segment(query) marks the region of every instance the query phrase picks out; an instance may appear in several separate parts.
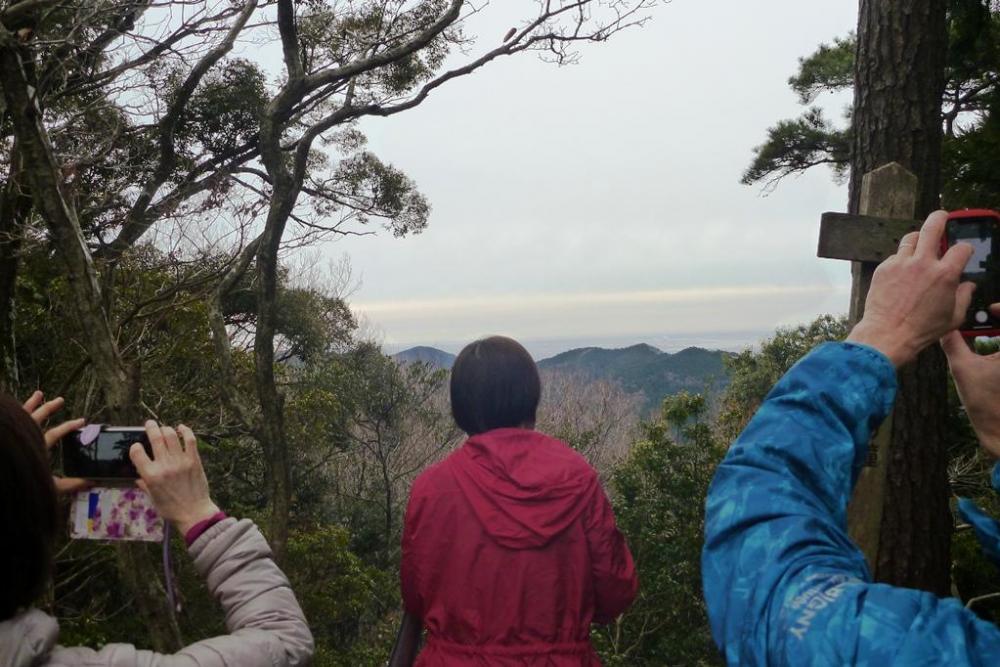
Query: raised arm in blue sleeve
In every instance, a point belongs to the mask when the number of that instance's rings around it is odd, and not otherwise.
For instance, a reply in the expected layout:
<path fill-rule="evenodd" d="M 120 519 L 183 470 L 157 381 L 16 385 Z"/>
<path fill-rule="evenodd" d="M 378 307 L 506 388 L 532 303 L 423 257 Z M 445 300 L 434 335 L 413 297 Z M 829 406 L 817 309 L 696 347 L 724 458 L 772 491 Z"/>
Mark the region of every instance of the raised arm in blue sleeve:
<path fill-rule="evenodd" d="M 846 534 L 846 508 L 872 433 L 890 410 L 896 391 L 896 373 L 887 358 L 873 348 L 847 343 L 822 345 L 802 360 L 777 384 L 721 464 L 710 487 L 706 510 L 706 538 L 702 566 L 703 582 L 713 634 L 730 665 L 841 665 L 936 664 L 963 665 L 997 664 L 1000 659 L 1000 630 L 964 609 L 958 601 L 941 599 L 927 593 L 872 583 L 862 554 Z"/>

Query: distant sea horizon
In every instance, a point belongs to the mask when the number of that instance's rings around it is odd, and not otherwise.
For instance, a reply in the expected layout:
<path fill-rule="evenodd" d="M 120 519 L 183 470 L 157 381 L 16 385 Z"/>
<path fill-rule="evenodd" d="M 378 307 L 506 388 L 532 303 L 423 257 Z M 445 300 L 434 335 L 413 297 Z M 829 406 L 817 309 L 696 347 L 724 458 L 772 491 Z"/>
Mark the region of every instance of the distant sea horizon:
<path fill-rule="evenodd" d="M 691 347 L 736 352 L 757 346 L 764 339 L 773 336 L 774 330 L 761 330 L 689 333 L 642 334 L 617 336 L 567 337 L 544 339 L 519 339 L 536 360 L 548 358 L 570 350 L 588 347 L 619 349 L 641 344 L 648 344 L 662 351 L 672 353 Z M 386 341 L 382 346 L 389 355 L 416 347 L 430 347 L 455 354 L 471 340 L 461 341 L 426 341 L 399 343 Z"/>

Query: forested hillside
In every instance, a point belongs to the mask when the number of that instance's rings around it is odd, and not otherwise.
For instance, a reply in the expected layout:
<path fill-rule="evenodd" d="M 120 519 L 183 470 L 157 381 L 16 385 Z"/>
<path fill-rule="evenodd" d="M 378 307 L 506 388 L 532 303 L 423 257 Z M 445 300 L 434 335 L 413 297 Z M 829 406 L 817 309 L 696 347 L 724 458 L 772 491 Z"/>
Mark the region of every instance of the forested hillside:
<path fill-rule="evenodd" d="M 684 391 L 715 395 L 728 385 L 727 359 L 734 356 L 730 353 L 690 347 L 675 353 L 666 353 L 646 344 L 638 344 L 627 348 L 613 349 L 595 347 L 577 348 L 537 361 L 540 369 L 589 381 L 600 380 L 619 384 L 625 393 L 641 395 L 647 409 L 656 409 L 665 397 Z M 418 346 L 394 354 L 392 358 L 405 363 L 422 362 L 436 368 L 449 369 L 454 361 L 455 355 L 432 347 Z"/>
<path fill-rule="evenodd" d="M 455 355 L 432 347 L 422 346 L 417 346 L 402 351 L 392 355 L 395 360 L 405 363 L 421 362 L 436 368 L 450 369 L 455 359 Z"/>
<path fill-rule="evenodd" d="M 573 350 L 539 361 L 539 368 L 578 373 L 590 379 L 600 378 L 619 382 L 627 392 L 640 392 L 644 397 L 648 406 L 657 407 L 665 397 L 682 391 L 715 394 L 729 383 L 725 360 L 730 357 L 729 353 L 692 347 L 673 353 L 665 353 L 645 343 L 621 349 L 583 348 Z"/>

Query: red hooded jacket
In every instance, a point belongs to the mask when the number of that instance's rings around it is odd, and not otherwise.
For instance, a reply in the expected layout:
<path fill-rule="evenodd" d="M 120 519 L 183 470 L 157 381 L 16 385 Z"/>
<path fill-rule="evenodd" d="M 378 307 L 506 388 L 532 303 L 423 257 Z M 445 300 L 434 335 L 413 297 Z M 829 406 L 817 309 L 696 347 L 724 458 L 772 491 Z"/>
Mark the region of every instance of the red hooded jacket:
<path fill-rule="evenodd" d="M 589 641 L 591 622 L 608 623 L 632 603 L 638 584 L 632 557 L 615 523 L 612 511 L 595 472 L 583 458 L 564 443 L 543 434 L 525 429 L 498 429 L 472 437 L 444 461 L 427 469 L 414 481 L 404 524 L 401 571 L 402 593 L 407 612 L 423 620 L 428 642 L 416 661 L 416 666 L 589 667 L 601 665 Z"/>

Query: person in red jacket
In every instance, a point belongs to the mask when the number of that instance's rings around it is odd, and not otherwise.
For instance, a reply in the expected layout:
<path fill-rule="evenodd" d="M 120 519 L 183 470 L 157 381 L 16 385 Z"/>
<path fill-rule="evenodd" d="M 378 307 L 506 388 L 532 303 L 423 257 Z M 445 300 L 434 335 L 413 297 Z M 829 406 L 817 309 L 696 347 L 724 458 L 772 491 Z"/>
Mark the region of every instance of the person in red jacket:
<path fill-rule="evenodd" d="M 452 368 L 450 387 L 453 418 L 469 438 L 446 459 L 424 471 L 414 482 L 403 526 L 401 582 L 405 611 L 427 630 L 427 641 L 415 664 L 421 667 L 462 665 L 576 667 L 601 665 L 589 639 L 591 622 L 608 623 L 628 608 L 636 596 L 638 584 L 634 563 L 594 469 L 565 443 L 533 430 L 541 389 L 537 367 L 525 349 L 511 338 L 493 337 L 472 343 L 462 350 Z"/>

